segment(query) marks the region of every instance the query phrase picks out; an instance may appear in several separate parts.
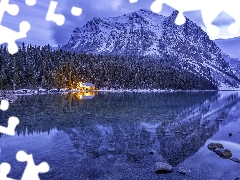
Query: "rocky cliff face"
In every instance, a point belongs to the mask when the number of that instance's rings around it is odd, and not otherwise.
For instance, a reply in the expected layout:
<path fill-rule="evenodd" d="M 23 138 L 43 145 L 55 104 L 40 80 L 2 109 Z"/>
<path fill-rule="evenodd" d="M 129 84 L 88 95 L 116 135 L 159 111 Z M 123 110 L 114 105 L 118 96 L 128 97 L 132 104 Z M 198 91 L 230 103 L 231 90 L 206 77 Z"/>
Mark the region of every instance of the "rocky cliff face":
<path fill-rule="evenodd" d="M 227 63 L 229 63 L 230 68 L 232 69 L 234 74 L 240 79 L 240 60 L 236 58 L 233 58 L 228 55 L 224 53 L 223 52 L 222 56 Z"/>
<path fill-rule="evenodd" d="M 168 18 L 154 13 L 150 11 L 141 9 L 141 10 L 128 14 L 117 17 L 100 19 L 101 18 L 94 18 L 81 28 L 76 28 L 68 43 L 62 49 L 79 52 L 82 51 L 89 53 L 100 54 L 114 54 L 144 56 L 151 56 L 180 70 L 186 70 L 190 72 L 206 78 L 215 84 L 221 89 L 238 88 L 240 80 L 232 71 L 228 64 L 222 56 L 221 50 L 214 42 L 210 40 L 207 34 L 198 26 L 190 20 L 188 18 L 183 26 L 177 26 L 174 22 L 178 12 L 174 11 Z"/>
<path fill-rule="evenodd" d="M 143 55 L 154 54 L 161 55 L 158 51 L 159 37 L 161 37 L 163 28 L 162 27 L 165 17 L 158 15 L 146 10 L 142 10 L 135 12 L 118 17 L 110 18 L 103 19 L 95 18 L 87 23 L 86 25 L 81 28 L 77 28 L 73 31 L 73 35 L 67 45 L 63 47 L 69 50 L 84 51 L 94 53 L 120 53 L 124 54 L 128 53 L 132 54 L 136 53 L 139 55 Z"/>

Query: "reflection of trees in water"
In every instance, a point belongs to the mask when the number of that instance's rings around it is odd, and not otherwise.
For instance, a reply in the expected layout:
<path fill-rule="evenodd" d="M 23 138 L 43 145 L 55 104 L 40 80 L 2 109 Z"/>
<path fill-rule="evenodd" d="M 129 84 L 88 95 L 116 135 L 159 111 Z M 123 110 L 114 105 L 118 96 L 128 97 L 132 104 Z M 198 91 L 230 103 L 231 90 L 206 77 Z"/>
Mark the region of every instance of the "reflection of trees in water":
<path fill-rule="evenodd" d="M 52 128 L 56 128 L 60 130 L 73 127 L 77 125 L 86 125 L 98 122 L 108 124 L 116 120 L 122 122 L 141 122 L 142 120 L 151 121 L 153 120 L 158 121 L 169 121 L 173 119 L 181 112 L 186 109 L 203 103 L 207 99 L 212 98 L 217 92 L 199 93 L 183 93 L 177 92 L 179 93 L 100 93 L 92 99 L 86 100 L 79 100 L 76 94 L 59 94 L 43 95 L 21 96 L 20 100 L 10 106 L 9 110 L 5 112 L 0 112 L 0 121 L 3 125 L 7 125 L 7 118 L 13 115 L 19 117 L 20 123 L 17 127 L 17 133 L 26 133 L 26 128 L 30 134 L 34 132 L 49 132 Z"/>
<path fill-rule="evenodd" d="M 7 117 L 13 115 L 19 117 L 21 123 L 17 127 L 18 134 L 25 134 L 27 128 L 27 133 L 39 132 L 49 132 L 54 128 L 65 131 L 69 136 L 73 144 L 78 150 L 82 158 L 90 156 L 97 158 L 103 156 L 124 154 L 128 162 L 136 162 L 144 159 L 148 155 L 151 149 L 158 150 L 161 155 L 172 165 L 176 165 L 197 151 L 204 143 L 207 139 L 217 132 L 220 121 L 218 121 L 226 116 L 231 108 L 239 99 L 238 94 L 232 93 L 223 97 L 217 92 L 179 92 L 175 93 L 100 93 L 93 98 L 88 100 L 79 99 L 75 94 L 65 94 L 22 96 L 22 98 L 10 107 L 9 111 L 1 112 L 0 117 L 3 125 L 7 125 Z M 150 126 L 158 124 L 154 127 L 152 132 Z"/>

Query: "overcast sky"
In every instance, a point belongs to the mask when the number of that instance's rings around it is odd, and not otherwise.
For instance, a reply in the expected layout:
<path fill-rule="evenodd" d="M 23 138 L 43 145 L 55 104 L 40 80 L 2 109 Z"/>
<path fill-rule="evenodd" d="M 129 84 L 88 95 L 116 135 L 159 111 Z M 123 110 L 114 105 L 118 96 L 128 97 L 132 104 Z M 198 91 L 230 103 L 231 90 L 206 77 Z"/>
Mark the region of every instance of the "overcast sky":
<path fill-rule="evenodd" d="M 19 14 L 16 16 L 12 16 L 5 12 L 1 25 L 5 26 L 14 30 L 14 31 L 18 31 L 20 22 L 23 21 L 27 21 L 31 24 L 31 28 L 27 35 L 27 38 L 20 40 L 27 43 L 35 45 L 44 45 L 49 44 L 53 46 L 61 45 L 67 43 L 71 35 L 73 30 L 77 27 L 81 27 L 85 25 L 88 21 L 95 17 L 103 18 L 108 17 L 113 17 L 118 16 L 135 11 L 142 9 L 146 9 L 150 10 L 150 6 L 153 0 L 140 0 L 136 3 L 133 4 L 129 3 L 129 0 L 54 0 L 59 3 L 56 9 L 56 13 L 60 13 L 65 16 L 65 21 L 64 25 L 60 26 L 57 25 L 53 22 L 48 22 L 45 20 L 48 9 L 51 0 L 37 0 L 36 6 L 28 6 L 25 4 L 25 0 L 10 0 L 10 4 L 11 3 L 17 4 L 20 8 Z M 221 32 L 217 38 L 231 38 L 235 36 L 229 34 L 227 30 L 227 26 L 235 21 L 229 16 L 223 12 L 218 17 L 213 23 L 217 25 L 221 28 Z M 200 10 L 191 12 L 185 13 L 187 17 L 196 23 L 204 30 L 206 30 L 202 22 Z M 164 5 L 161 13 L 160 14 L 165 16 L 169 16 L 174 9 L 166 5 Z M 71 13 L 71 8 L 74 6 L 82 8 L 82 14 L 79 16 L 73 16 Z M 237 36 L 240 36 L 240 30 L 239 32 Z"/>

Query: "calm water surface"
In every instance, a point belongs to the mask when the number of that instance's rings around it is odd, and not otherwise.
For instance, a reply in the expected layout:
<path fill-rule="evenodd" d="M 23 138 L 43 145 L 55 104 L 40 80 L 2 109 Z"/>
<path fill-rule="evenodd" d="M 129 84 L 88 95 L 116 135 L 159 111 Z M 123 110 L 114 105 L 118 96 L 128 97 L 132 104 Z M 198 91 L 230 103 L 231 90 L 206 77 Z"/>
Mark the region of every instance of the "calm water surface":
<path fill-rule="evenodd" d="M 16 153 L 20 150 L 33 154 L 36 165 L 46 160 L 50 167 L 50 172 L 40 175 L 40 179 L 69 180 L 84 180 L 97 179 L 101 180 L 162 179 L 225 179 L 230 180 L 240 176 L 240 164 L 227 159 L 222 159 L 213 152 L 207 149 L 207 145 L 212 142 L 219 142 L 232 151 L 233 157 L 240 159 L 240 92 L 163 92 L 161 93 L 108 93 L 88 94 L 63 94 L 23 96 L 17 101 L 11 105 L 8 111 L 0 113 L 0 124 L 6 126 L 8 117 L 13 116 L 19 117 L 21 123 L 17 126 L 15 137 L 1 135 L 0 140 L 0 162 L 9 162 L 12 167 L 8 177 L 20 180 L 26 164 L 16 160 Z M 156 174 L 153 169 L 154 163 L 160 161 L 166 162 L 174 166 L 174 172 L 167 174 Z M 177 173 L 177 167 L 186 167 L 191 170 L 190 174 L 184 175 Z M 230 131 L 233 135 L 229 136 Z"/>

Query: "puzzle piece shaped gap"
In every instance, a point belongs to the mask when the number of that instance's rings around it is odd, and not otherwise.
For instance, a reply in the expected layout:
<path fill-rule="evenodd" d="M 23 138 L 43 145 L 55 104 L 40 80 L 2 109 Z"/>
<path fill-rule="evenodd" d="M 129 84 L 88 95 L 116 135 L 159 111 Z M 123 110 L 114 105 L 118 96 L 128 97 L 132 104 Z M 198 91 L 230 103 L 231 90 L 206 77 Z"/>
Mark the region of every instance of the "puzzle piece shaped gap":
<path fill-rule="evenodd" d="M 61 14 L 55 14 L 55 12 L 58 2 L 54 1 L 51 1 L 49 7 L 46 17 L 46 21 L 51 21 L 55 22 L 58 26 L 62 26 L 63 25 L 65 21 L 65 17 Z"/>
<path fill-rule="evenodd" d="M 0 179 L 3 180 L 15 180 L 6 176 L 9 174 L 9 173 L 11 169 L 11 165 L 5 162 L 4 162 L 0 164 Z"/>
<path fill-rule="evenodd" d="M 4 127 L 0 125 L 0 133 L 1 133 L 13 136 L 15 135 L 15 129 L 16 127 L 19 123 L 19 119 L 16 117 L 13 116 L 9 118 L 8 121 L 8 127 Z"/>
<path fill-rule="evenodd" d="M 73 6 L 71 10 L 71 14 L 75 16 L 80 16 L 82 13 L 82 9 L 77 7 Z"/>
<path fill-rule="evenodd" d="M 137 0 L 129 0 L 130 3 L 137 3 L 139 1 Z"/>
<path fill-rule="evenodd" d="M 29 6 L 34 6 L 36 4 L 36 0 L 25 0 L 25 3 Z"/>
<path fill-rule="evenodd" d="M 9 14 L 14 16 L 18 14 L 19 12 L 19 8 L 17 5 L 13 4 L 9 4 L 9 0 L 1 0 L 0 5 L 0 44 L 7 43 L 8 45 L 8 50 L 10 54 L 13 54 L 17 52 L 18 51 L 18 47 L 16 43 L 16 40 L 23 38 L 25 38 L 27 33 L 30 29 L 30 25 L 28 22 L 24 21 L 20 23 L 19 28 L 20 32 L 16 32 L 6 27 L 1 25 L 2 19 L 5 12 L 8 12 Z M 26 3 L 30 5 L 32 5 L 34 4 L 36 0 L 26 0 Z"/>
<path fill-rule="evenodd" d="M 212 23 L 222 11 L 226 12 L 230 16 L 235 19 L 235 23 L 231 24 L 228 28 L 229 33 L 233 34 L 237 34 L 239 30 L 240 26 L 240 13 L 239 9 L 240 5 L 240 1 L 238 0 L 210 0 L 212 1 L 206 0 L 200 0 L 202 1 L 196 0 L 155 0 L 151 5 L 150 7 L 153 12 L 158 13 L 162 10 L 162 4 L 166 4 L 179 11 L 179 13 L 177 17 L 176 18 L 175 23 L 178 25 L 182 25 L 185 23 L 186 19 L 183 14 L 185 12 L 190 11 L 201 10 L 202 18 L 207 30 L 208 34 L 213 37 L 217 36 L 220 31 L 218 27 L 212 24 Z M 135 0 L 129 0 L 131 1 L 129 2 L 133 1 Z"/>
<path fill-rule="evenodd" d="M 15 129 L 16 127 L 19 123 L 19 119 L 16 117 L 13 116 L 9 118 L 8 121 L 8 127 L 4 127 L 0 125 L 0 133 L 1 133 L 13 136 L 15 135 Z M 6 111 L 9 107 L 9 102 L 6 100 L 2 100 L 0 105 L 0 109 L 4 111 Z"/>
<path fill-rule="evenodd" d="M 9 102 L 6 100 L 1 100 L 0 109 L 0 110 L 4 111 L 8 110 L 9 106 Z"/>
<path fill-rule="evenodd" d="M 1 0 L 0 5 L 0 24 L 1 24 L 3 16 L 5 12 L 8 12 L 10 15 L 15 16 L 19 13 L 19 7 L 15 4 L 9 4 L 9 0 Z"/>
<path fill-rule="evenodd" d="M 17 53 L 18 49 L 18 47 L 15 41 L 19 39 L 27 37 L 27 33 L 30 29 L 30 24 L 28 22 L 24 21 L 22 23 L 21 21 L 19 28 L 19 32 L 16 32 L 4 26 L 0 25 L 0 44 L 4 43 L 8 43 L 8 50 L 10 54 L 12 54 Z"/>
<path fill-rule="evenodd" d="M 23 151 L 19 151 L 16 155 L 16 159 L 21 162 L 27 162 L 27 165 L 22 176 L 21 180 L 40 180 L 38 173 L 44 173 L 48 172 L 50 168 L 47 162 L 43 162 L 36 166 L 34 162 L 32 154 L 27 154 L 27 153 Z"/>

